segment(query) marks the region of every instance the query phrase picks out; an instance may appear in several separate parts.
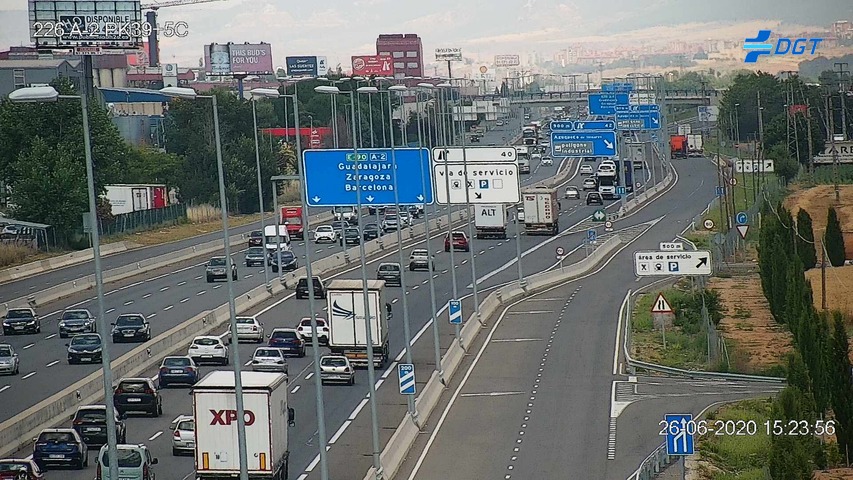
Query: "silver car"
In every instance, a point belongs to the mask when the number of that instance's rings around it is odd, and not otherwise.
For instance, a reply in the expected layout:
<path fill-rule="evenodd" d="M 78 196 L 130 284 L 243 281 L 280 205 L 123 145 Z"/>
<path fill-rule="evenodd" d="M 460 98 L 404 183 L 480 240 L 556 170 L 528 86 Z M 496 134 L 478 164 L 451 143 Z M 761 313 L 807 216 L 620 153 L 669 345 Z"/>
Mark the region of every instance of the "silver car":
<path fill-rule="evenodd" d="M 17 353 L 15 353 L 14 348 L 8 344 L 0 344 L 0 373 L 5 374 L 17 375 L 19 372 L 19 358 Z"/>
<path fill-rule="evenodd" d="M 332 355 L 322 357 L 320 361 L 321 377 L 321 383 L 325 384 L 329 382 L 343 382 L 351 385 L 355 385 L 355 372 L 348 358 L 344 356 Z"/>
<path fill-rule="evenodd" d="M 172 455 L 177 456 L 183 454 L 193 454 L 195 447 L 195 433 L 194 428 L 195 426 L 193 417 L 189 415 L 180 415 L 171 422 L 170 431 L 172 431 Z"/>
<path fill-rule="evenodd" d="M 265 337 L 263 324 L 254 317 L 246 316 L 239 316 L 236 318 L 237 326 L 237 341 L 253 341 L 256 343 L 262 343 Z"/>
<path fill-rule="evenodd" d="M 254 352 L 251 364 L 253 371 L 272 372 L 280 372 L 286 374 L 288 373 L 288 365 L 284 354 L 281 349 L 270 347 L 259 347 Z"/>
<path fill-rule="evenodd" d="M 97 329 L 94 317 L 88 309 L 70 309 L 64 311 L 60 317 L 59 328 L 59 334 L 60 338 L 67 338 L 73 334 L 82 333 L 96 333 Z"/>

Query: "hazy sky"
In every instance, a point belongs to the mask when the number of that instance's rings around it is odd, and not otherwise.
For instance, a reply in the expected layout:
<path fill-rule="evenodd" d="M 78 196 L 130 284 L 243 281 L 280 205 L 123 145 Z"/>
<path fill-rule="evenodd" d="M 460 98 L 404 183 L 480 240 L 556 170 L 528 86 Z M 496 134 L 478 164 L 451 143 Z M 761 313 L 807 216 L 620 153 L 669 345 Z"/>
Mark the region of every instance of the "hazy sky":
<path fill-rule="evenodd" d="M 684 31 L 703 34 L 702 38 L 712 38 L 720 23 L 773 20 L 796 24 L 825 26 L 837 19 L 853 19 L 853 0 L 839 0 L 643 0 L 356 0 L 302 1 L 298 0 L 220 0 L 199 5 L 164 8 L 159 11 L 160 22 L 185 20 L 190 26 L 190 35 L 184 38 L 161 38 L 162 62 L 176 62 L 184 66 L 196 66 L 206 43 L 245 42 L 265 41 L 272 44 L 275 64 L 282 65 L 287 55 L 327 55 L 331 67 L 340 62 L 348 64 L 350 55 L 375 53 L 375 39 L 378 33 L 418 33 L 423 39 L 427 60 L 436 47 L 462 47 L 466 56 L 480 56 L 484 59 L 496 54 L 523 54 L 534 50 L 548 54 L 570 45 L 573 40 L 618 38 L 623 41 L 652 41 L 659 32 L 692 25 Z M 28 43 L 27 0 L 0 0 L 0 48 Z"/>

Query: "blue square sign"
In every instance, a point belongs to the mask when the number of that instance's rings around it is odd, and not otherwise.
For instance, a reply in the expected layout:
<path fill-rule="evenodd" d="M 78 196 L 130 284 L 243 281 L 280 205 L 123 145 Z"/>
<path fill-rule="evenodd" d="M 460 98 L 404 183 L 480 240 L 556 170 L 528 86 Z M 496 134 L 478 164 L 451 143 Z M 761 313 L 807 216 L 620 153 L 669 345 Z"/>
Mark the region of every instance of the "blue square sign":
<path fill-rule="evenodd" d="M 482 189 L 488 189 L 489 187 L 489 180 L 485 179 L 481 179 L 480 181 L 479 179 L 479 188 Z"/>
<path fill-rule="evenodd" d="M 665 414 L 666 430 L 667 455 L 693 455 L 695 450 L 694 438 L 695 426 L 691 414 Z"/>
<path fill-rule="evenodd" d="M 678 272 L 679 270 L 679 263 L 677 262 L 670 261 L 669 263 L 668 261 L 668 266 L 669 272 Z"/>

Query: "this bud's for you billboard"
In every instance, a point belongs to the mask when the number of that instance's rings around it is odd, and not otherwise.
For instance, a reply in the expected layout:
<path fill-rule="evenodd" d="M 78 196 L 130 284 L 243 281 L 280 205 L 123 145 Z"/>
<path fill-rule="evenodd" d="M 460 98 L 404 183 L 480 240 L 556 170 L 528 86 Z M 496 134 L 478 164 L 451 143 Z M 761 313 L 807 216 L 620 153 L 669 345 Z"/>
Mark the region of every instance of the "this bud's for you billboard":
<path fill-rule="evenodd" d="M 211 75 L 250 74 L 270 74 L 274 73 L 271 45 L 266 43 L 254 44 L 239 44 L 230 43 L 226 44 L 215 44 L 205 45 L 205 71 Z"/>
<path fill-rule="evenodd" d="M 353 75 L 368 76 L 374 75 L 379 76 L 393 76 L 394 71 L 393 66 L 393 58 L 389 55 L 368 55 L 364 56 L 353 56 L 352 61 Z"/>

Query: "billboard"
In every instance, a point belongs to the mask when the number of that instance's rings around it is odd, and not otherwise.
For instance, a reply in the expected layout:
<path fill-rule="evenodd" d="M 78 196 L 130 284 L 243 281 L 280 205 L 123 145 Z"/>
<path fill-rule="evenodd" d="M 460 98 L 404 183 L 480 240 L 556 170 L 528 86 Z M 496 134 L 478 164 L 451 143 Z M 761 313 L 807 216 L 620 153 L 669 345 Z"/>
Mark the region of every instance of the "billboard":
<path fill-rule="evenodd" d="M 286 68 L 288 76 L 325 76 L 328 71 L 328 64 L 326 56 L 288 56 L 286 59 Z"/>
<path fill-rule="evenodd" d="M 520 65 L 520 55 L 495 55 L 494 61 L 495 67 L 511 67 Z"/>
<path fill-rule="evenodd" d="M 364 56 L 352 56 L 352 63 L 353 75 L 368 76 L 372 75 L 383 76 L 393 76 L 394 72 L 392 55 L 366 55 Z"/>
<path fill-rule="evenodd" d="M 239 44 L 229 43 L 227 44 L 210 44 L 204 46 L 205 70 L 207 74 L 214 75 L 249 74 L 270 74 L 274 73 L 271 45 L 266 43 L 254 44 Z"/>
<path fill-rule="evenodd" d="M 28 0 L 28 12 L 30 36 L 36 47 L 70 48 L 81 46 L 109 48 L 114 49 L 134 49 L 141 45 L 143 38 L 151 34 L 151 27 L 142 17 L 141 6 L 139 0 L 73 0 L 69 1 L 47 0 Z"/>
<path fill-rule="evenodd" d="M 455 47 L 449 48 L 435 48 L 435 61 L 462 61 L 462 53 L 461 48 Z"/>

